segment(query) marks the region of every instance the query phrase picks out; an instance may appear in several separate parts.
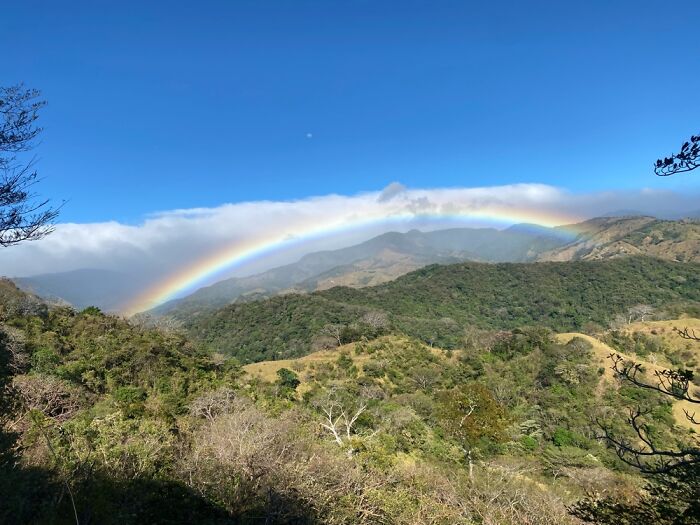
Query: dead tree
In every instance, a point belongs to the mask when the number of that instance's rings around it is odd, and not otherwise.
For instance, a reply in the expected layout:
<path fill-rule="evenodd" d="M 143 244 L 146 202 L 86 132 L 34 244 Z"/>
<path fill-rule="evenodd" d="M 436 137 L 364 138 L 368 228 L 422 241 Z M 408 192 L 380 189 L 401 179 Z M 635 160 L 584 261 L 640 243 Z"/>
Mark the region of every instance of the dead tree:
<path fill-rule="evenodd" d="M 321 334 L 331 337 L 337 343 L 337 347 L 342 345 L 342 339 L 343 325 L 337 324 L 327 324 L 321 329 Z"/>
<path fill-rule="evenodd" d="M 372 329 L 375 330 L 383 330 L 389 327 L 389 321 L 387 316 L 384 312 L 378 311 L 371 311 L 362 316 L 362 322 Z"/>
<path fill-rule="evenodd" d="M 206 393 L 194 399 L 190 405 L 190 414 L 196 417 L 201 417 L 206 419 L 211 422 L 217 417 L 223 414 L 229 413 L 233 406 L 236 398 L 234 390 L 227 387 L 222 387 Z"/>
<path fill-rule="evenodd" d="M 630 324 L 635 321 L 639 321 L 644 322 L 647 317 L 654 313 L 654 309 L 652 306 L 644 304 L 639 304 L 629 308 L 627 318 L 627 324 Z"/>
<path fill-rule="evenodd" d="M 319 409 L 322 414 L 320 426 L 329 432 L 337 444 L 343 448 L 348 447 L 349 443 L 355 433 L 355 425 L 358 419 L 367 408 L 367 403 L 362 403 L 356 408 L 351 408 L 337 399 L 334 395 L 329 395 L 323 402 L 319 404 Z M 352 455 L 352 449 L 348 448 L 348 455 Z"/>
<path fill-rule="evenodd" d="M 79 410 L 80 406 L 77 393 L 65 382 L 53 376 L 48 375 L 32 374 L 15 376 L 12 382 L 12 387 L 26 410 L 40 412 L 42 416 L 60 424 L 68 420 Z"/>
<path fill-rule="evenodd" d="M 16 393 L 26 413 L 14 424 L 18 424 L 26 414 L 30 417 L 34 427 L 40 432 L 44 439 L 49 452 L 58 466 L 65 464 L 64 458 L 58 455 L 53 445 L 50 435 L 52 429 L 71 418 L 80 408 L 76 392 L 62 380 L 51 376 L 31 375 L 23 375 L 14 377 L 11 387 Z M 69 496 L 76 524 L 80 525 L 75 499 L 70 480 L 82 466 L 83 460 L 79 464 L 66 473 L 60 473 L 59 477 Z"/>

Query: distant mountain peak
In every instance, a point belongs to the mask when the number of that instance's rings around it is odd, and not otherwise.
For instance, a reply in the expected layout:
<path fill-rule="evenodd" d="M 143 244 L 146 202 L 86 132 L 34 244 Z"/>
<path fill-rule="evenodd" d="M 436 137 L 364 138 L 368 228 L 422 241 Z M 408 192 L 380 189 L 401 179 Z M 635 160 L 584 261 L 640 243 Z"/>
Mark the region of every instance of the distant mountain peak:
<path fill-rule="evenodd" d="M 158 313 L 199 311 L 203 308 L 219 307 L 232 302 L 254 290 L 260 296 L 275 295 L 292 290 L 307 292 L 339 285 L 354 287 L 361 287 L 380 284 L 427 265 L 436 263 L 447 264 L 463 261 L 478 261 L 487 262 L 532 260 L 542 251 L 563 245 L 568 239 L 560 239 L 555 230 L 537 225 L 522 225 L 509 231 L 492 228 L 454 228 L 424 232 L 414 228 L 404 233 L 393 231 L 384 233 L 361 243 L 341 249 L 320 251 L 304 255 L 296 262 L 249 277 L 228 279 L 201 289 L 189 296 L 157 307 L 152 311 Z"/>

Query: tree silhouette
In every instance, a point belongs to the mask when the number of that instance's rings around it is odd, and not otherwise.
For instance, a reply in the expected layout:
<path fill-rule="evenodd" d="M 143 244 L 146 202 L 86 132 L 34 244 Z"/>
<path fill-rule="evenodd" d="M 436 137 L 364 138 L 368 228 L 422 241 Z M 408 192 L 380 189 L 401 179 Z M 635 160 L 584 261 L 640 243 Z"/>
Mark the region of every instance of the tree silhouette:
<path fill-rule="evenodd" d="M 681 147 L 680 152 L 656 161 L 655 164 L 655 173 L 659 176 L 668 176 L 683 172 L 694 170 L 700 166 L 700 135 L 692 135 L 690 140 L 685 142 Z"/>
<path fill-rule="evenodd" d="M 37 173 L 34 169 L 34 158 L 21 163 L 16 155 L 33 149 L 35 140 L 42 130 L 36 123 L 39 116 L 39 110 L 45 106 L 45 102 L 39 99 L 40 94 L 37 90 L 26 89 L 21 85 L 9 87 L 0 87 L 0 246 L 9 246 L 27 240 L 39 239 L 52 231 L 52 224 L 59 211 L 49 205 L 49 201 L 40 199 L 32 192 L 32 188 L 37 181 Z"/>
<path fill-rule="evenodd" d="M 672 449 L 658 446 L 650 435 L 649 428 L 644 420 L 647 413 L 638 408 L 630 412 L 628 422 L 634 431 L 634 442 L 618 437 L 603 424 L 604 438 L 614 446 L 620 459 L 646 473 L 654 474 L 665 473 L 681 467 L 700 464 L 700 438 L 692 438 L 689 443 Z M 671 370 L 665 369 L 653 371 L 653 379 L 646 379 L 644 368 L 641 364 L 626 360 L 618 354 L 613 353 L 609 356 L 612 361 L 612 368 L 618 378 L 639 388 L 657 392 L 677 401 L 685 401 L 690 406 L 700 406 L 700 400 L 693 385 L 694 373 L 690 370 Z M 686 419 L 693 425 L 700 425 L 695 412 L 683 408 Z"/>
<path fill-rule="evenodd" d="M 638 408 L 630 412 L 627 422 L 634 431 L 632 439 L 620 436 L 606 424 L 598 422 L 603 432 L 603 438 L 613 446 L 619 458 L 649 476 L 644 492 L 638 500 L 630 502 L 611 497 L 600 499 L 594 495 L 578 502 L 570 510 L 572 514 L 584 521 L 604 525 L 632 524 L 639 525 L 680 525 L 700 523 L 700 441 L 694 432 L 689 439 L 677 446 L 659 446 L 652 435 L 652 426 L 645 419 L 647 413 Z M 609 356 L 612 362 L 612 369 L 620 380 L 641 389 L 653 391 L 664 395 L 673 400 L 686 402 L 691 406 L 700 406 L 700 400 L 693 382 L 694 376 L 691 370 L 654 370 L 650 377 L 641 365 L 614 353 Z M 676 330 L 681 337 L 696 341 L 700 340 L 693 331 L 686 330 Z M 685 416 L 692 425 L 700 425 L 695 413 L 684 408 Z"/>

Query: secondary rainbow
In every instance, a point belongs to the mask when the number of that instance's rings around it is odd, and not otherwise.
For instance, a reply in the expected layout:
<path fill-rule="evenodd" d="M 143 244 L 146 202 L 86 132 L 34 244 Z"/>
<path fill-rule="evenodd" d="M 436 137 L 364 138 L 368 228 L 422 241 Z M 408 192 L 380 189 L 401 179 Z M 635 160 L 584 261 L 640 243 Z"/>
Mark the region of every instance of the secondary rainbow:
<path fill-rule="evenodd" d="M 328 222 L 322 225 L 317 222 L 296 225 L 294 231 L 272 232 L 268 235 L 236 243 L 218 251 L 204 255 L 199 261 L 163 279 L 130 302 L 122 311 L 128 315 L 144 311 L 195 290 L 200 287 L 215 281 L 216 277 L 239 266 L 278 251 L 309 241 L 327 236 L 364 228 L 383 223 L 401 225 L 411 221 L 483 222 L 504 226 L 520 223 L 528 223 L 551 227 L 559 226 L 562 233 L 572 235 L 578 233 L 572 225 L 581 219 L 578 217 L 536 210 L 492 209 L 475 212 L 455 213 L 434 215 L 428 214 L 404 214 L 384 215 L 350 220 L 344 219 Z"/>

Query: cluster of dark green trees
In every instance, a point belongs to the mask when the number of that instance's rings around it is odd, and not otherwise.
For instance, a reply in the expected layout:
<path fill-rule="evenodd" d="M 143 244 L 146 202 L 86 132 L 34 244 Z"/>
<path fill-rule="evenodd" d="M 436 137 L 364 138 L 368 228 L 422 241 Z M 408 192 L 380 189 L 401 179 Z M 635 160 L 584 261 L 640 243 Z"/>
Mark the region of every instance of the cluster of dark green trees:
<path fill-rule="evenodd" d="M 428 343 L 445 348 L 462 347 L 465 326 L 505 330 L 531 325 L 544 326 L 556 331 L 591 330 L 605 326 L 614 317 L 641 303 L 673 310 L 695 312 L 700 300 L 700 265 L 688 263 L 680 264 L 641 256 L 601 261 L 523 264 L 493 264 L 465 263 L 446 266 L 429 266 L 382 285 L 363 289 L 338 288 L 306 295 L 286 295 L 256 302 L 235 304 L 184 322 L 189 334 L 212 350 L 238 356 L 242 363 L 299 356 L 309 352 L 329 324 L 346 328 L 344 342 L 375 335 L 376 329 L 363 322 L 363 317 L 372 312 L 383 312 L 394 329 Z"/>
<path fill-rule="evenodd" d="M 166 447 L 172 444 L 175 419 L 188 411 L 187 403 L 194 395 L 234 381 L 241 371 L 235 361 L 214 362 L 183 337 L 133 326 L 125 321 L 90 308 L 78 313 L 68 308 L 49 308 L 18 290 L 7 280 L 0 282 L 0 384 L 3 394 L 0 409 L 0 468 L 0 523 L 75 523 L 73 505 L 81 523 L 189 522 L 199 517 L 222 514 L 179 482 L 161 476 L 164 458 L 156 454 L 154 443 Z"/>

